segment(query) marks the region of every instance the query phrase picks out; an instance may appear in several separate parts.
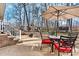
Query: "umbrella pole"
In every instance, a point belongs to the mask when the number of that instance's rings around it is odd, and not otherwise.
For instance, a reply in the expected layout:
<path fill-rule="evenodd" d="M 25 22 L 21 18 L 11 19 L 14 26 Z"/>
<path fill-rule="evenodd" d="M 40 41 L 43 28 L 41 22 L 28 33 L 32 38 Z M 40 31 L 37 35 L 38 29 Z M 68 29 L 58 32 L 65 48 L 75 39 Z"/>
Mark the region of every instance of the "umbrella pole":
<path fill-rule="evenodd" d="M 69 20 L 70 25 L 69 23 L 70 30 L 69 30 L 72 34 L 72 19 L 69 19 Z"/>
<path fill-rule="evenodd" d="M 58 20 L 56 20 L 56 35 L 57 37 L 58 27 Z"/>
<path fill-rule="evenodd" d="M 57 10 L 57 16 L 56 27 L 56 35 L 57 37 L 58 28 L 58 24 L 59 14 L 59 10 Z"/>
<path fill-rule="evenodd" d="M 2 20 L 1 22 L 1 32 L 2 30 Z"/>
<path fill-rule="evenodd" d="M 71 20 L 71 33 L 72 31 L 72 18 Z"/>
<path fill-rule="evenodd" d="M 47 32 L 49 32 L 48 21 L 46 20 Z"/>
<path fill-rule="evenodd" d="M 57 35 L 57 19 L 55 22 L 56 30 L 55 28 L 56 32 L 56 37 Z"/>

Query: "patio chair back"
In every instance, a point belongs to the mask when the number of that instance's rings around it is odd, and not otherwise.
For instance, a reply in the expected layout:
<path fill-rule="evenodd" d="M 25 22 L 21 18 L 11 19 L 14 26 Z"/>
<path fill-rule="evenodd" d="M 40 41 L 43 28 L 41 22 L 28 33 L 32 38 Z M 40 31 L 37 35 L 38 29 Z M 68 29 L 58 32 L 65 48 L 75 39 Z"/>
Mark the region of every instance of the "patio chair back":
<path fill-rule="evenodd" d="M 76 38 L 76 36 L 72 37 L 73 36 L 61 36 L 59 41 L 58 39 L 58 49 L 57 47 L 58 52 L 58 56 L 60 56 L 60 52 L 62 52 L 71 53 L 71 57 L 73 55 L 72 52 Z"/>
<path fill-rule="evenodd" d="M 67 35 L 75 37 L 75 41 L 76 41 L 78 36 L 78 33 L 74 32 L 70 33 Z M 74 43 L 74 51 L 76 51 L 75 48 L 75 42 Z"/>
<path fill-rule="evenodd" d="M 72 48 L 75 42 L 76 38 L 76 36 L 72 37 L 73 36 L 61 36 L 60 39 L 61 40 L 65 43 L 62 43 L 66 46 L 70 46 Z M 60 42 L 59 43 L 60 45 Z"/>
<path fill-rule="evenodd" d="M 72 33 L 68 33 L 69 36 L 76 36 L 77 38 L 78 34 L 79 33 L 73 32 Z"/>

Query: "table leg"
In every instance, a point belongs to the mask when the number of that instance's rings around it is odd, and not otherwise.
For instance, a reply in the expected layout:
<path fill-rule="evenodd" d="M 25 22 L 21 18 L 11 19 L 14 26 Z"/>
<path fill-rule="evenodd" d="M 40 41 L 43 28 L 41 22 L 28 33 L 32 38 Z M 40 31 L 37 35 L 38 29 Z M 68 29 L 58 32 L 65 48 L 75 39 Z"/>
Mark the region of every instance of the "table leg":
<path fill-rule="evenodd" d="M 52 40 L 52 45 L 51 50 L 53 53 L 53 42 Z"/>

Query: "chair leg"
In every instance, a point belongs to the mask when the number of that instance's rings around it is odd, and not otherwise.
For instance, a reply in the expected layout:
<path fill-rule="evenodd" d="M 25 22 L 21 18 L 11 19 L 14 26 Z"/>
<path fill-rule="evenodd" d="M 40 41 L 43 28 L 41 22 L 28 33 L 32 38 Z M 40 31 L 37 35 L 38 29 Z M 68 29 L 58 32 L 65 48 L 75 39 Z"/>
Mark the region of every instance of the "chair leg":
<path fill-rule="evenodd" d="M 54 47 L 53 44 L 54 46 L 54 41 L 52 41 L 52 42 L 51 46 L 52 44 L 51 51 L 53 52 L 54 51 Z"/>
<path fill-rule="evenodd" d="M 76 52 L 75 48 L 75 44 L 74 47 L 74 52 Z"/>
<path fill-rule="evenodd" d="M 53 52 L 53 45 L 52 43 L 51 51 Z"/>
<path fill-rule="evenodd" d="M 50 50 L 51 46 L 49 43 L 48 48 L 48 49 L 51 53 L 51 48 Z"/>
<path fill-rule="evenodd" d="M 40 50 L 42 50 L 42 46 L 41 44 Z"/>
<path fill-rule="evenodd" d="M 73 56 L 72 50 L 71 52 L 71 56 Z"/>
<path fill-rule="evenodd" d="M 34 46 L 32 46 L 31 48 L 33 51 L 34 47 Z"/>
<path fill-rule="evenodd" d="M 58 56 L 60 56 L 60 52 L 58 50 Z"/>
<path fill-rule="evenodd" d="M 71 55 L 72 56 L 73 56 L 72 52 Z"/>

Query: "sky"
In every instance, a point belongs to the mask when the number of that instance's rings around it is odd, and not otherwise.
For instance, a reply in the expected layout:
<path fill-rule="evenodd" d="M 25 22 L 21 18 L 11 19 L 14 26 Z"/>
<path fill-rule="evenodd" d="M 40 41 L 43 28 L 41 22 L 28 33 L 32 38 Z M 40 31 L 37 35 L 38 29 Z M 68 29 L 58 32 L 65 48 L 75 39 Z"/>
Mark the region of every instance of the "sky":
<path fill-rule="evenodd" d="M 14 18 L 12 17 L 14 13 L 15 9 L 12 4 L 6 4 L 5 16 L 3 17 L 7 20 L 5 21 L 13 22 L 11 23 L 15 22 Z"/>
<path fill-rule="evenodd" d="M 4 15 L 5 20 L 11 23 L 15 23 L 15 19 L 13 17 L 15 10 L 15 6 L 14 8 L 13 4 L 9 3 L 11 4 L 6 4 L 5 17 Z M 74 20 L 72 21 L 76 26 L 76 24 L 79 25 L 79 19 L 78 21 L 79 18 L 74 18 Z M 62 25 L 65 25 L 66 23 L 67 22 L 62 22 Z M 40 4 L 36 5 L 39 6 L 39 5 Z"/>

